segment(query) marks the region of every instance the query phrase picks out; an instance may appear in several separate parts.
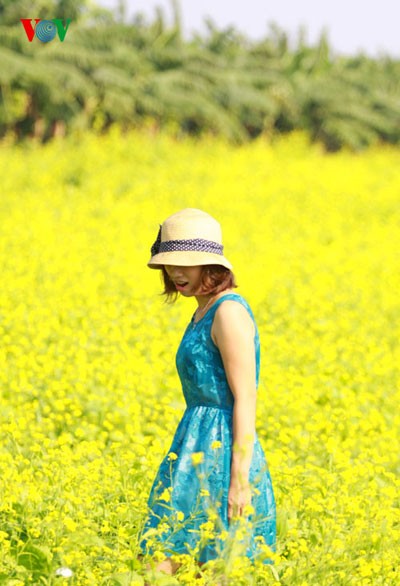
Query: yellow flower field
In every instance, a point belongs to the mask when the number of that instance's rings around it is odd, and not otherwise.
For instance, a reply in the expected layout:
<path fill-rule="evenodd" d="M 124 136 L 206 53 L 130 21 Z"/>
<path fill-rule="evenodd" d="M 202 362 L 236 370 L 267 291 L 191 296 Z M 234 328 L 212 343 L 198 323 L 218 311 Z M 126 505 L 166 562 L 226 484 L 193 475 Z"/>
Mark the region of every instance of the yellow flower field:
<path fill-rule="evenodd" d="M 166 135 L 122 134 L 116 129 L 106 136 L 84 135 L 46 145 L 0 146 L 1 200 L 0 377 L 0 585 L 142 585 L 146 568 L 137 560 L 137 536 L 143 522 L 147 497 L 158 466 L 168 449 L 185 407 L 175 366 L 175 353 L 184 330 L 197 304 L 181 297 L 175 305 L 164 304 L 159 273 L 145 267 L 161 221 L 183 207 L 197 207 L 214 215 L 222 224 L 226 256 L 232 261 L 240 292 L 250 302 L 258 324 L 261 343 L 261 368 L 256 428 L 270 467 L 278 508 L 278 547 L 274 568 L 258 565 L 253 570 L 238 556 L 225 565 L 211 563 L 196 580 L 197 566 L 188 558 L 174 580 L 152 576 L 151 584 L 216 585 L 218 573 L 226 573 L 231 585 L 341 586 L 400 585 L 399 375 L 400 349 L 400 151 L 381 147 L 358 156 L 344 152 L 327 157 L 298 133 L 269 145 L 260 140 L 238 148 L 212 138 L 177 140 Z"/>

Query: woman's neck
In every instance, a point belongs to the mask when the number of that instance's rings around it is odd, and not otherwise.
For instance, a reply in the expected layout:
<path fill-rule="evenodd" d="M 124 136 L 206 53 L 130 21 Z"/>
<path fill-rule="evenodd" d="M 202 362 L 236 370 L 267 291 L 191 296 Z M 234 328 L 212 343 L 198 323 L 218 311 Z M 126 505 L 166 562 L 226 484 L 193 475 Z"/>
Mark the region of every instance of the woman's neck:
<path fill-rule="evenodd" d="M 212 304 L 212 300 L 215 300 L 224 295 L 228 293 L 232 292 L 232 289 L 227 289 L 219 293 L 212 295 L 200 295 L 196 296 L 196 299 L 198 303 L 198 308 L 201 312 L 207 305 L 208 307 Z"/>

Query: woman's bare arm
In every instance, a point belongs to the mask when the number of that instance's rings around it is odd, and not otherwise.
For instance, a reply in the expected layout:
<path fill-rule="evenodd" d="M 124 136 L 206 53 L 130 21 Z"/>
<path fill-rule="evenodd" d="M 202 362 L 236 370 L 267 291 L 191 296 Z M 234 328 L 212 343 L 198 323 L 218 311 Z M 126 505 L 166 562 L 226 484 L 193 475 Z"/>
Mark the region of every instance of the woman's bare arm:
<path fill-rule="evenodd" d="M 248 483 L 248 477 L 252 457 L 255 432 L 256 404 L 256 369 L 254 345 L 255 328 L 253 321 L 245 307 L 237 302 L 230 300 L 226 300 L 218 308 L 215 315 L 211 332 L 212 337 L 221 354 L 229 386 L 234 396 L 233 421 L 233 449 L 231 467 L 231 480 L 240 485 Z"/>

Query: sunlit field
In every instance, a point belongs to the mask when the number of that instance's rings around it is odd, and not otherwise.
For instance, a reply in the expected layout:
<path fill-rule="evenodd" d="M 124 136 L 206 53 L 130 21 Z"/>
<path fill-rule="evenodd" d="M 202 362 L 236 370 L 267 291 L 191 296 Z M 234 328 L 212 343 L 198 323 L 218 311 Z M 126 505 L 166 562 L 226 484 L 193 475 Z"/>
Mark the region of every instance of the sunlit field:
<path fill-rule="evenodd" d="M 328 156 L 298 133 L 269 145 L 263 139 L 238 148 L 212 138 L 176 140 L 165 135 L 138 134 L 122 135 L 116 130 L 103 137 L 84 135 L 44 146 L 0 146 L 1 199 L 0 376 L 0 583 L 8 586 L 37 585 L 143 585 L 146 566 L 138 560 L 138 540 L 151 484 L 185 408 L 175 364 L 175 351 L 196 306 L 195 300 L 179 298 L 175 305 L 164 304 L 159 273 L 146 267 L 160 222 L 183 207 L 202 208 L 222 222 L 226 257 L 233 263 L 239 292 L 249 301 L 257 321 L 261 343 L 261 368 L 257 410 L 257 431 L 271 471 L 278 511 L 278 545 L 273 568 L 258 562 L 252 568 L 242 555 L 202 566 L 202 576 L 189 556 L 174 579 L 146 574 L 151 584 L 213 585 L 225 573 L 230 585 L 345 586 L 400 585 L 399 375 L 400 355 L 400 151 L 383 146 L 359 155 L 344 152 Z"/>

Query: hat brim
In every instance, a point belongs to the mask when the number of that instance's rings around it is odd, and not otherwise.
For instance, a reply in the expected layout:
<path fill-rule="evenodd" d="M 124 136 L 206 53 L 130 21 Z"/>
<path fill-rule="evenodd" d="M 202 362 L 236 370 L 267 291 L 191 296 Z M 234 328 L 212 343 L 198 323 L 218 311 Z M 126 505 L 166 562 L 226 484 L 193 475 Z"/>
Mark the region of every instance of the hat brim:
<path fill-rule="evenodd" d="M 231 263 L 222 255 L 211 253 L 206 253 L 202 251 L 170 251 L 168 252 L 160 253 L 153 256 L 147 264 L 148 267 L 154 269 L 161 269 L 163 265 L 188 266 L 198 266 L 214 264 L 221 265 L 228 269 L 232 269 L 233 267 Z"/>

